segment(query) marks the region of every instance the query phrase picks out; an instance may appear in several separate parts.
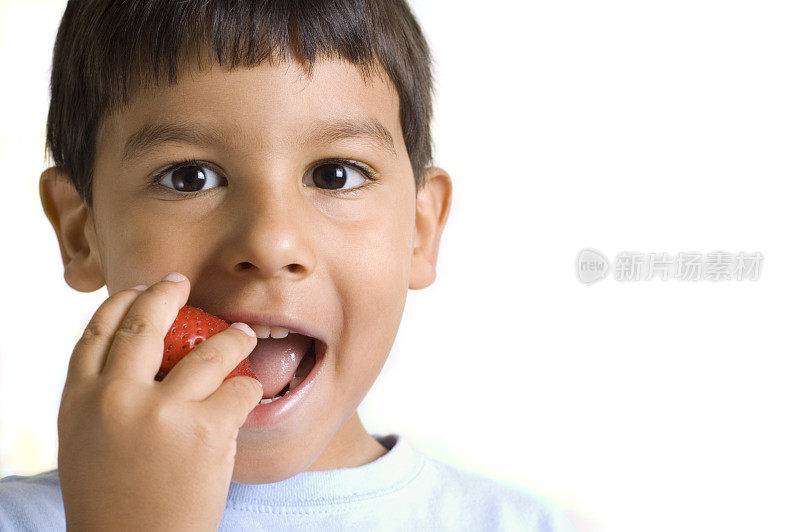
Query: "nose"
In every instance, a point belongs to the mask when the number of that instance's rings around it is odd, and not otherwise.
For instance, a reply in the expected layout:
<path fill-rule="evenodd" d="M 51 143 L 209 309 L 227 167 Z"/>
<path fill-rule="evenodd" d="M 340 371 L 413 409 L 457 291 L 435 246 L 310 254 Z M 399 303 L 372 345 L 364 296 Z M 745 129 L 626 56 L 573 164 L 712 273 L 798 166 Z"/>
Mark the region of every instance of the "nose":
<path fill-rule="evenodd" d="M 311 230 L 310 209 L 301 187 L 287 180 L 283 183 L 269 182 L 269 177 L 265 176 L 254 180 L 252 184 L 242 187 L 230 215 L 229 235 L 224 253 L 223 264 L 230 264 L 236 274 L 258 275 L 262 277 L 281 277 L 297 280 L 308 276 L 314 268 L 314 257 L 310 241 L 313 236 Z"/>

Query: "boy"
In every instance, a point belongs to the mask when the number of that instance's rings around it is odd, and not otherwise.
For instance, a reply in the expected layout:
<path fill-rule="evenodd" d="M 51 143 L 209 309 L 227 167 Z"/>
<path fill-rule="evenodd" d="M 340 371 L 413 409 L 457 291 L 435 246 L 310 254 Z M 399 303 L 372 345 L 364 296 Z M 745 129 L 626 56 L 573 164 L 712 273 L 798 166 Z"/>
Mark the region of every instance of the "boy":
<path fill-rule="evenodd" d="M 40 178 L 41 202 L 58 238 L 68 285 L 86 293 L 107 285 L 110 297 L 99 307 L 72 353 L 59 411 L 59 469 L 30 477 L 9 477 L 0 482 L 0 529 L 183 530 L 292 529 L 556 530 L 569 527 L 556 511 L 519 491 L 426 457 L 399 435 L 372 436 L 355 411 L 382 368 L 399 326 L 407 289 L 422 289 L 434 281 L 438 245 L 449 211 L 452 185 L 447 172 L 430 164 L 431 76 L 429 50 L 419 27 L 404 0 L 293 1 L 69 1 L 54 48 L 47 144 L 56 162 Z M 180 308 L 187 303 L 235 324 L 199 345 L 161 380 L 154 379 L 160 364 L 164 338 Z M 279 363 L 255 378 L 225 376 L 247 356 Z M 291 391 L 276 399 L 285 382 L 277 374 L 292 377 Z"/>

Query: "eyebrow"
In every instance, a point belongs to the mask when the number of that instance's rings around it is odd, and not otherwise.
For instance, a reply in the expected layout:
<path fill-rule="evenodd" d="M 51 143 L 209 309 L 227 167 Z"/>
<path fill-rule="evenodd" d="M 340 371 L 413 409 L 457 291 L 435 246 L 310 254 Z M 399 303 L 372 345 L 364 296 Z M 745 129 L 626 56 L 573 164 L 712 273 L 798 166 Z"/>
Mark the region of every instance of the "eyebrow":
<path fill-rule="evenodd" d="M 205 147 L 222 143 L 225 136 L 218 128 L 198 124 L 182 123 L 160 123 L 158 124 L 145 124 L 128 138 L 123 149 L 122 162 L 126 162 L 162 144 L 174 142 L 185 143 Z M 378 149 L 397 155 L 391 133 L 380 121 L 374 118 L 361 119 L 363 120 L 339 119 L 313 122 L 301 136 L 300 143 L 328 144 L 347 139 L 364 139 Z"/>

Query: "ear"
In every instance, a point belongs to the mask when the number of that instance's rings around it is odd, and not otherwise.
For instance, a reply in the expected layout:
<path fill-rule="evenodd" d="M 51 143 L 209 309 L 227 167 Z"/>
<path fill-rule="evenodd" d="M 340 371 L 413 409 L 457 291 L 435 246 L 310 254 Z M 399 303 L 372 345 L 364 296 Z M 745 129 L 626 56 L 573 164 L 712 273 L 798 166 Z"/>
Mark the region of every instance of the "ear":
<path fill-rule="evenodd" d="M 42 207 L 56 234 L 64 267 L 64 278 L 68 285 L 77 291 L 92 292 L 104 286 L 105 282 L 100 259 L 92 213 L 80 196 L 66 173 L 60 167 L 50 167 L 41 174 L 39 187 Z"/>
<path fill-rule="evenodd" d="M 452 193 L 452 182 L 447 172 L 437 167 L 430 167 L 425 170 L 423 184 L 417 194 L 416 219 L 414 245 L 409 288 L 414 289 L 425 288 L 434 282 L 436 275 L 436 264 L 440 239 L 449 213 Z"/>

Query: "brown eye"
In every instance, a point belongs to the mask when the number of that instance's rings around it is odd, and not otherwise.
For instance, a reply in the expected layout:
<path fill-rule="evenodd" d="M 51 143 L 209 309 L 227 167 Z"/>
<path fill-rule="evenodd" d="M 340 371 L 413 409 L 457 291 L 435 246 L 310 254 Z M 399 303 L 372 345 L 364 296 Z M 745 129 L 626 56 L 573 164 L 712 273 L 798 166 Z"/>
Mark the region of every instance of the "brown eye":
<path fill-rule="evenodd" d="M 209 168 L 201 165 L 193 164 L 187 164 L 168 171 L 164 175 L 160 183 L 179 192 L 198 192 L 209 188 L 213 188 L 214 181 L 220 181 L 221 179 L 219 175 Z M 213 187 L 206 187 L 210 182 Z"/>
<path fill-rule="evenodd" d="M 335 191 L 352 189 L 357 187 L 366 181 L 359 171 L 349 165 L 338 163 L 324 163 L 313 169 L 311 173 L 311 178 L 314 186 L 322 189 Z M 350 185 L 345 188 L 345 184 Z"/>

